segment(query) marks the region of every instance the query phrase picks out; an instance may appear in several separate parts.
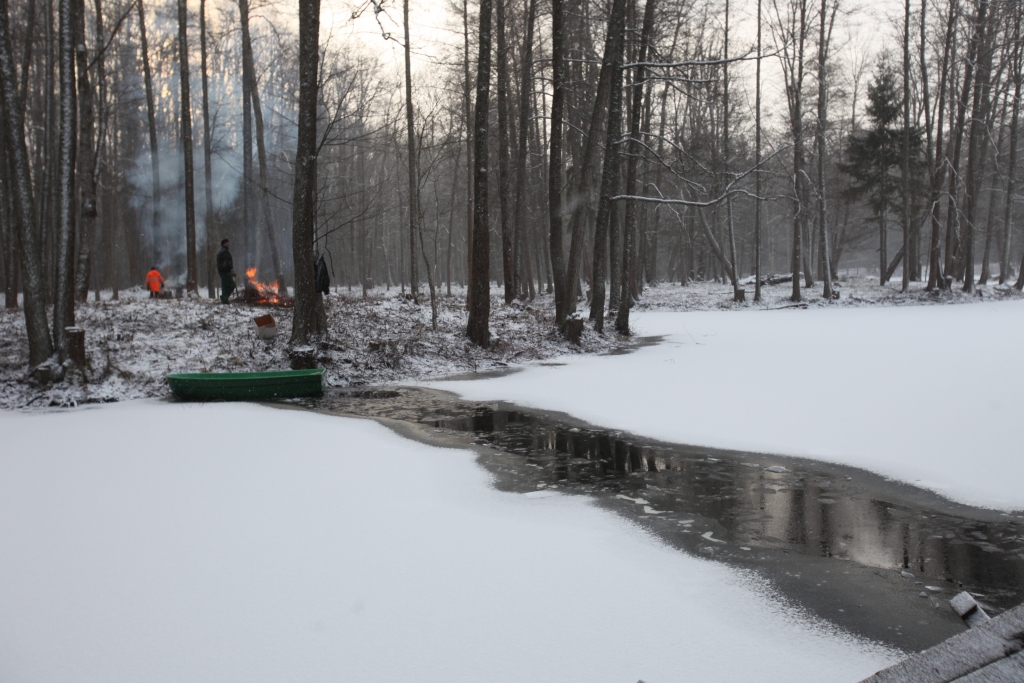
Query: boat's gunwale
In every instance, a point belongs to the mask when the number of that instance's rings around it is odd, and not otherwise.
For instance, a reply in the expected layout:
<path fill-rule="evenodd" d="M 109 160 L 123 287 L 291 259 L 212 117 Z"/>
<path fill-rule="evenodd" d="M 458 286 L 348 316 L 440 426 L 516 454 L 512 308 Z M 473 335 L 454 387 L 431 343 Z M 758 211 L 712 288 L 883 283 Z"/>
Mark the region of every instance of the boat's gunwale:
<path fill-rule="evenodd" d="M 312 369 L 238 373 L 224 372 L 198 373 L 182 373 L 168 374 L 165 378 L 169 381 L 209 383 L 236 383 L 271 380 L 307 380 L 317 376 L 322 376 L 324 372 L 323 368 Z"/>

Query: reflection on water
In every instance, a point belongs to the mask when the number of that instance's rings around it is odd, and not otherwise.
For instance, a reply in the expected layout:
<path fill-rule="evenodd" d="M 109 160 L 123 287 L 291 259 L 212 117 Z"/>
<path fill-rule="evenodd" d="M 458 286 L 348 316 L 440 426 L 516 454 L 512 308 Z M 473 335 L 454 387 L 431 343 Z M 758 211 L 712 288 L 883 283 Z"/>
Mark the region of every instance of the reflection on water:
<path fill-rule="evenodd" d="M 749 547 L 773 547 L 806 554 L 850 560 L 864 566 L 907 571 L 933 594 L 947 596 L 963 587 L 984 596 L 985 603 L 999 610 L 1019 604 L 1024 583 L 1024 518 L 1007 515 L 983 522 L 939 511 L 888 502 L 882 492 L 875 492 L 846 476 L 814 471 L 814 462 L 801 463 L 800 469 L 768 464 L 762 456 L 713 457 L 704 450 L 687 447 L 642 444 L 611 431 L 571 427 L 518 411 L 477 407 L 471 415 L 447 417 L 433 421 L 437 428 L 474 433 L 476 440 L 517 457 L 540 473 L 537 485 L 621 493 L 633 499 L 642 495 L 646 513 L 687 526 L 686 520 L 704 518 L 717 521 L 714 537 Z"/>
<path fill-rule="evenodd" d="M 443 392 L 407 387 L 397 389 L 329 390 L 324 397 L 291 402 L 323 412 L 382 419 L 396 425 L 411 425 L 447 444 L 476 443 L 486 448 L 480 463 L 495 475 L 495 486 L 508 491 L 581 493 L 641 524 L 675 546 L 740 566 L 762 569 L 782 591 L 813 611 L 854 631 L 910 651 L 925 648 L 964 628 L 945 603 L 956 592 L 967 588 L 995 613 L 1019 604 L 1024 596 L 1024 517 L 956 505 L 937 496 L 863 471 L 812 461 L 659 443 L 608 430 L 572 425 L 568 419 L 519 410 L 509 405 L 465 402 Z"/>

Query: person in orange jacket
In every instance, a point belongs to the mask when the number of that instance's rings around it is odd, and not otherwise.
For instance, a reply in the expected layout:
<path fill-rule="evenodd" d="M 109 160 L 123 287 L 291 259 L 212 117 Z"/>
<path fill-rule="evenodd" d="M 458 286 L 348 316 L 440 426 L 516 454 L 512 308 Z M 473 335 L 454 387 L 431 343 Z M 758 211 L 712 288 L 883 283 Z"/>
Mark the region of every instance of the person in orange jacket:
<path fill-rule="evenodd" d="M 159 298 L 160 292 L 165 280 L 155 266 L 146 274 L 146 284 L 150 294 L 150 298 Z"/>

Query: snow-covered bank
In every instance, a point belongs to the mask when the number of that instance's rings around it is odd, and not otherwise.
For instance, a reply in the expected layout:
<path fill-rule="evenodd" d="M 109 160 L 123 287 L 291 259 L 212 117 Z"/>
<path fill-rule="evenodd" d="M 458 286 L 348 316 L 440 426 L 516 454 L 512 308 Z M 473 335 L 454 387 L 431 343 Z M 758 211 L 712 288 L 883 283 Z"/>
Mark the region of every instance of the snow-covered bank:
<path fill-rule="evenodd" d="M 168 396 L 165 374 L 178 372 L 281 370 L 290 367 L 286 347 L 291 331 L 292 309 L 259 307 L 236 302 L 225 307 L 208 299 L 152 300 L 139 289 L 121 292 L 119 301 L 89 301 L 76 307 L 76 323 L 86 330 L 87 368 L 70 370 L 62 381 L 52 385 L 37 385 L 26 374 L 29 353 L 22 310 L 0 308 L 0 408 L 41 407 Z M 397 288 L 376 288 L 365 300 L 357 292 L 334 291 L 325 298 L 329 338 L 316 349 L 318 366 L 325 368 L 325 383 L 329 386 L 387 383 L 499 368 L 518 362 L 611 348 L 622 343 L 586 330 L 580 348 L 567 343 L 553 327 L 553 302 L 550 296 L 532 303 L 505 306 L 495 287 L 491 315 L 492 347 L 484 350 L 469 343 L 465 335 L 467 319 L 464 290 L 439 299 L 438 331 L 432 331 L 429 299 L 423 295 L 418 305 L 401 295 Z M 279 337 L 270 341 L 257 340 L 253 317 L 269 313 L 278 321 Z"/>
<path fill-rule="evenodd" d="M 59 413 L 0 413 L 5 443 L 0 460 L 0 678 L 6 681 L 283 681 L 287 680 L 452 681 L 856 681 L 895 659 L 895 654 L 812 623 L 770 597 L 755 577 L 663 547 L 582 498 L 494 492 L 469 452 L 431 448 L 402 439 L 374 423 L 238 404 L 190 405 L 135 402 Z"/>
<path fill-rule="evenodd" d="M 637 313 L 633 318 L 636 334 L 667 336 L 663 343 L 625 355 L 563 359 L 563 367 L 533 367 L 502 378 L 432 384 L 475 400 L 505 400 L 532 407 L 563 411 L 595 424 L 673 442 L 810 457 L 862 467 L 933 490 L 960 502 L 1004 509 L 1024 509 L 1024 461 L 1016 393 L 1024 383 L 1024 300 L 958 306 L 831 308 L 809 310 Z"/>

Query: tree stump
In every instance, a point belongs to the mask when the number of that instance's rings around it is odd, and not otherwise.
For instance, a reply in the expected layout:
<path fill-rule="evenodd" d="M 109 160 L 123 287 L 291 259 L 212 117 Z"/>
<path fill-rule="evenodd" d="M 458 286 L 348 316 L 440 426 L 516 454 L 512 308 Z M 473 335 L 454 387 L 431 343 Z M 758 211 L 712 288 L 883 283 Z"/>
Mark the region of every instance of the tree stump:
<path fill-rule="evenodd" d="M 75 364 L 82 365 L 86 364 L 85 341 L 85 330 L 77 327 L 66 327 L 65 330 L 68 340 L 68 356 Z"/>
<path fill-rule="evenodd" d="M 289 353 L 290 367 L 295 370 L 314 369 L 317 367 L 316 349 L 312 347 L 300 347 L 292 349 Z"/>
<path fill-rule="evenodd" d="M 581 340 L 584 322 L 583 317 L 569 317 L 561 324 L 561 332 L 563 337 L 572 344 L 579 345 Z"/>
<path fill-rule="evenodd" d="M 734 293 L 734 302 L 738 302 L 740 303 L 745 302 L 745 288 L 737 288 Z"/>

